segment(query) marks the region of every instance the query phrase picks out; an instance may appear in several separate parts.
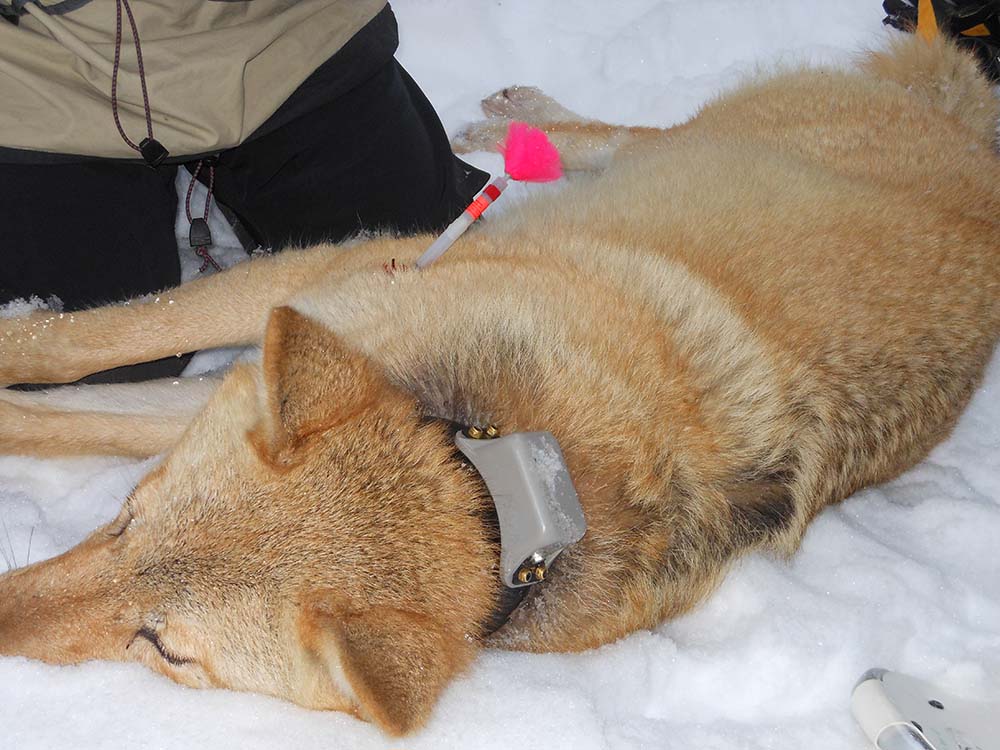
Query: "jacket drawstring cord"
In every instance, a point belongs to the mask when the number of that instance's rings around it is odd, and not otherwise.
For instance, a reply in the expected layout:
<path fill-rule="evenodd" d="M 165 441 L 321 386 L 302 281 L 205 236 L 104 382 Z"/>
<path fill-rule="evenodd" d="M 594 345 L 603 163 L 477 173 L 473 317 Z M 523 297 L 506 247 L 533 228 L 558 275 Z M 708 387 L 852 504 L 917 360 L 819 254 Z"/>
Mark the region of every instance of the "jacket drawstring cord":
<path fill-rule="evenodd" d="M 207 165 L 208 175 L 206 200 L 202 217 L 193 218 L 191 206 L 194 189 L 198 177 L 206 160 L 202 159 L 198 161 L 193 171 L 187 191 L 185 202 L 186 217 L 190 225 L 189 238 L 189 243 L 203 262 L 198 272 L 204 273 L 209 266 L 220 272 L 222 268 L 209 252 L 209 248 L 213 244 L 211 233 L 208 222 L 213 194 L 215 177 L 215 165 L 209 160 Z"/>
<path fill-rule="evenodd" d="M 114 59 L 111 86 L 111 100 L 113 117 L 120 136 L 129 147 L 140 153 L 148 165 L 154 168 L 159 166 L 168 155 L 167 149 L 154 138 L 150 106 L 140 40 L 134 16 L 128 0 L 116 0 L 116 29 Z M 131 30 L 137 58 L 137 65 L 143 100 L 147 136 L 138 145 L 128 137 L 120 120 L 117 88 L 123 38 L 122 12 L 124 8 Z"/>

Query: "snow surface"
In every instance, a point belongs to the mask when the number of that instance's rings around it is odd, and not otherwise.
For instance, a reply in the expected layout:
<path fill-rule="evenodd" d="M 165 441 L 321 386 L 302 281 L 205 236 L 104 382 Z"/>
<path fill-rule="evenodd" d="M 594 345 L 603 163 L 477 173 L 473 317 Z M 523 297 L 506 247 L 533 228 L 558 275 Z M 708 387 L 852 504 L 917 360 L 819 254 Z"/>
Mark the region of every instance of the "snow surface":
<path fill-rule="evenodd" d="M 1000 700 L 1000 357 L 996 357 L 983 385 L 954 435 L 921 465 L 887 486 L 869 489 L 822 514 L 809 529 L 800 552 L 788 562 L 755 555 L 740 562 L 709 602 L 683 618 L 584 655 L 540 655 L 487 652 L 447 691 L 426 730 L 403 740 L 388 740 L 372 727 L 345 715 L 313 712 L 260 696 L 182 688 L 137 666 L 95 663 L 59 668 L 17 658 L 0 659 L 0 748 L 450 748 L 696 748 L 710 750 L 757 748 L 859 749 L 867 746 L 848 710 L 850 689 L 862 672 L 876 664 L 933 680 L 966 698 Z M 477 117 L 478 99 L 512 82 L 536 84 L 580 113 L 618 122 L 667 125 L 688 118 L 708 97 L 763 68 L 802 61 L 844 65 L 860 48 L 880 45 L 886 37 L 879 0 L 396 0 L 403 41 L 399 56 L 436 105 L 449 132 Z M 0 543 L 23 564 L 30 539 L 32 561 L 56 554 L 114 515 L 121 498 L 154 462 L 86 459 L 55 461 L 0 457 Z M 497 156 L 476 155 L 474 162 L 492 169 L 501 164 Z"/>
<path fill-rule="evenodd" d="M 45 300 L 32 294 L 29 298 L 16 298 L 0 306 L 0 319 L 9 319 L 23 317 L 38 310 L 51 310 L 57 312 L 62 311 L 63 307 L 61 299 L 57 295 L 52 295 Z"/>

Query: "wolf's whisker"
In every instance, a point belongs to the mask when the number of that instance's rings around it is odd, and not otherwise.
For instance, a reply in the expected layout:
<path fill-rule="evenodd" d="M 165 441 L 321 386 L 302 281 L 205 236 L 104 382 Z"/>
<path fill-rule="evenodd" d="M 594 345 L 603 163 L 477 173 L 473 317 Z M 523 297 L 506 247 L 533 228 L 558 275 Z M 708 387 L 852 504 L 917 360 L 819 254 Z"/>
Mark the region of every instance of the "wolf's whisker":
<path fill-rule="evenodd" d="M 7 566 L 7 570 L 9 571 L 17 568 L 16 558 L 11 541 L 9 530 L 4 520 L 0 518 L 0 526 L 2 524 L 10 554 L 9 558 L 6 551 L 0 545 L 0 551 Z"/>
<path fill-rule="evenodd" d="M 25 568 L 30 564 L 30 556 L 32 541 L 33 540 L 34 526 L 32 526 L 29 534 L 29 538 L 27 548 L 25 563 Z"/>

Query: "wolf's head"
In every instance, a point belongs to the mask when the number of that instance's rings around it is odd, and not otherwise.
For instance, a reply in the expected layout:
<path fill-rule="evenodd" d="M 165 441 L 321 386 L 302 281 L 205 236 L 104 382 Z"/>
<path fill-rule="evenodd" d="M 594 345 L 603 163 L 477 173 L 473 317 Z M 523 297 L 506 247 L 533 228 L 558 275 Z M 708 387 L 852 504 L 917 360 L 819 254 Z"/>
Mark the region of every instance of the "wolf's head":
<path fill-rule="evenodd" d="M 497 554 L 482 521 L 483 490 L 453 458 L 448 434 L 439 426 L 422 422 L 415 400 L 389 384 L 365 358 L 346 349 L 328 330 L 286 307 L 271 314 L 261 365 L 235 367 L 180 443 L 130 494 L 117 518 L 64 555 L 0 577 L 0 654 L 24 655 L 60 664 L 95 659 L 136 660 L 186 685 L 225 687 L 277 695 L 308 707 L 353 711 L 396 734 L 417 727 L 427 716 L 446 681 L 469 660 L 481 625 L 492 609 L 498 585 L 491 568 Z"/>

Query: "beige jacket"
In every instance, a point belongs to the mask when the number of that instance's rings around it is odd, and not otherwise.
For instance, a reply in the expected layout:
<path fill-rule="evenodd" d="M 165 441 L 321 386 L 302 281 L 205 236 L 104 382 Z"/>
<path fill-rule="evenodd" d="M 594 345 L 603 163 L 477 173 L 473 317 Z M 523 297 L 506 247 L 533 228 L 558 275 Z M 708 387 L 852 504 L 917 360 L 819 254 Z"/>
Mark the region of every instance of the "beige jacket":
<path fill-rule="evenodd" d="M 336 52 L 383 8 L 387 0 L 130 0 L 139 31 L 152 112 L 154 136 L 175 156 L 213 152 L 239 143 L 264 122 L 310 73 Z M 28 4 L 18 26 L 0 19 L 0 147 L 117 158 L 138 158 L 136 153 L 124 143 L 114 124 L 110 99 L 115 43 L 116 0 L 73 1 L 39 0 Z M 127 19 L 124 15 L 120 69 L 118 79 L 119 112 L 125 132 L 136 144 L 147 135 L 136 55 Z"/>

